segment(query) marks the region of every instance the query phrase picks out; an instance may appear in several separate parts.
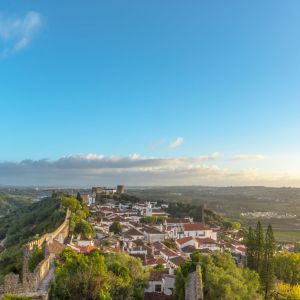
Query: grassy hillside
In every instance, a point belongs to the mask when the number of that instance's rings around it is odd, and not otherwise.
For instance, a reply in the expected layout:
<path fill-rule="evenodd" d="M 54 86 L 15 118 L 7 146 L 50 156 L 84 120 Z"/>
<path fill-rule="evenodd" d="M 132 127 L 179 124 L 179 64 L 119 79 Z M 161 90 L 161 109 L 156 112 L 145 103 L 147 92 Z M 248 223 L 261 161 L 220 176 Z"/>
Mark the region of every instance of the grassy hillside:
<path fill-rule="evenodd" d="M 47 232 L 51 232 L 63 222 L 65 215 L 65 208 L 61 208 L 61 201 L 53 198 L 47 198 L 45 199 L 14 211 L 2 218 L 0 224 L 0 241 L 4 240 L 4 246 L 0 255 L 0 278 L 9 272 L 19 273 L 21 269 L 22 249 L 22 245 L 28 241 L 33 239 Z"/>

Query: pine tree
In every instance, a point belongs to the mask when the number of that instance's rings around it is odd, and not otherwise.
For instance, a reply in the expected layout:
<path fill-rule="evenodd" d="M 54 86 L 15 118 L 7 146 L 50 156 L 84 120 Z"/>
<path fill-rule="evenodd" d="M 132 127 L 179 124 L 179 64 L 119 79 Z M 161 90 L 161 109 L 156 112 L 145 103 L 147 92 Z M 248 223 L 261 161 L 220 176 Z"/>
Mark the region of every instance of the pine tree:
<path fill-rule="evenodd" d="M 254 260 L 253 269 L 257 271 L 260 275 L 261 273 L 264 256 L 264 250 L 265 246 L 264 241 L 264 235 L 262 227 L 260 221 L 258 221 L 257 226 L 255 232 L 255 237 L 254 256 Z"/>
<path fill-rule="evenodd" d="M 270 226 L 269 224 L 266 234 L 265 241 L 265 247 L 263 264 L 261 272 L 261 280 L 262 286 L 264 290 L 265 299 L 270 299 L 270 293 L 274 286 L 274 281 L 275 277 L 274 270 L 274 263 L 273 258 L 275 253 L 276 247 L 276 245 L 275 240 L 271 224 Z"/>
<path fill-rule="evenodd" d="M 246 239 L 247 255 L 247 266 L 251 269 L 255 268 L 254 267 L 254 263 L 255 245 L 255 238 L 254 233 L 252 227 L 249 227 L 249 228 Z"/>

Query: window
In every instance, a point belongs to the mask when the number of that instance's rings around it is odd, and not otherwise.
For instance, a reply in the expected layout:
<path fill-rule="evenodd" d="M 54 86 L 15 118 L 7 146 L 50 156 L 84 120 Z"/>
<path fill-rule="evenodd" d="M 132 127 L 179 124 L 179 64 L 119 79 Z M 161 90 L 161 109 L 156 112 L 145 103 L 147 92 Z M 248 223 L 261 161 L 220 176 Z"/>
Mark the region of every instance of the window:
<path fill-rule="evenodd" d="M 161 292 L 161 284 L 156 284 L 155 287 L 155 292 Z"/>

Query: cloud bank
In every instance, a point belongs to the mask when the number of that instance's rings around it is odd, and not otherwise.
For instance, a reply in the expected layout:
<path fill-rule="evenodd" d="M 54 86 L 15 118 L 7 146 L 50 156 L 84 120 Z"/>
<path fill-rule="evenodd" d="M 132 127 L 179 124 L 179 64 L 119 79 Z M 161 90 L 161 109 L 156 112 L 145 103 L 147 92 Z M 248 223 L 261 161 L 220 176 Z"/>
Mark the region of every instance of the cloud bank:
<path fill-rule="evenodd" d="M 0 184 L 5 185 L 49 185 L 63 186 L 67 185 L 78 186 L 88 186 L 96 184 L 103 185 L 114 185 L 118 183 L 135 186 L 142 185 L 243 185 L 270 185 L 274 186 L 293 185 L 300 185 L 300 180 L 279 175 L 271 177 L 261 175 L 257 169 L 247 169 L 234 171 L 221 167 L 216 164 L 221 156 L 219 153 L 214 153 L 205 156 L 187 157 L 164 158 L 150 157 L 143 157 L 136 154 L 128 156 L 106 156 L 94 154 L 80 154 L 65 156 L 55 160 L 25 160 L 18 162 L 0 162 Z"/>
<path fill-rule="evenodd" d="M 266 156 L 265 156 L 261 154 L 238 154 L 240 155 L 236 155 L 230 160 L 243 161 L 248 161 L 261 160 L 266 159 Z"/>
<path fill-rule="evenodd" d="M 0 12 L 0 52 L 3 57 L 11 54 L 21 50 L 28 46 L 33 39 L 41 28 L 43 24 L 42 17 L 40 13 L 33 11 L 28 11 L 24 17 L 20 17 L 4 14 Z"/>

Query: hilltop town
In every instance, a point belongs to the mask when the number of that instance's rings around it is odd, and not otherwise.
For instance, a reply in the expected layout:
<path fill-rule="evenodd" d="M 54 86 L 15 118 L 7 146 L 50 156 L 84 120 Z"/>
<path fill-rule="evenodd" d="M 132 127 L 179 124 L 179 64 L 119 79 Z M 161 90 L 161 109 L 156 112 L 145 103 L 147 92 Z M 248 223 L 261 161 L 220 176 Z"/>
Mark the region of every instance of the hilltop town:
<path fill-rule="evenodd" d="M 198 208 L 201 216 L 201 222 L 197 222 L 189 215 L 179 218 L 174 217 L 167 212 L 169 204 L 146 201 L 126 201 L 122 196 L 125 192 L 124 186 L 119 186 L 115 189 L 99 187 L 93 187 L 90 194 L 80 194 L 76 196 L 81 199 L 89 206 L 91 214 L 89 221 L 95 229 L 97 235 L 92 239 L 73 239 L 68 245 L 78 252 L 87 253 L 95 249 L 100 249 L 105 252 L 125 252 L 132 256 L 140 258 L 144 267 L 150 267 L 154 268 L 150 276 L 149 287 L 145 290 L 146 294 L 151 295 L 152 299 L 160 299 L 161 295 L 172 296 L 175 286 L 175 270 L 196 251 L 200 253 L 210 253 L 214 251 L 224 252 L 228 250 L 239 264 L 245 257 L 246 251 L 239 229 L 225 230 L 218 224 L 205 224 L 205 214 L 203 206 Z"/>
<path fill-rule="evenodd" d="M 22 299 L 44 300 L 51 299 L 106 299 L 119 300 L 124 294 L 124 299 L 169 300 L 183 300 L 218 299 L 219 295 L 235 296 L 242 300 L 262 299 L 264 292 L 270 297 L 294 293 L 298 285 L 292 285 L 297 275 L 300 256 L 295 252 L 299 251 L 299 244 L 276 242 L 270 225 L 266 231 L 258 221 L 256 228 L 245 229 L 239 222 L 225 218 L 208 209 L 205 205 L 195 206 L 180 202 L 169 202 L 165 200 L 149 201 L 128 193 L 124 186 L 120 185 L 115 188 L 97 187 L 76 191 L 53 190 L 51 196 L 43 197 L 26 206 L 8 212 L 1 218 L 0 231 L 0 299 L 11 300 L 16 295 Z M 265 277 L 266 264 L 272 264 L 268 276 Z M 282 265 L 288 265 L 291 270 L 287 271 Z M 265 253 L 272 253 L 271 261 Z"/>

